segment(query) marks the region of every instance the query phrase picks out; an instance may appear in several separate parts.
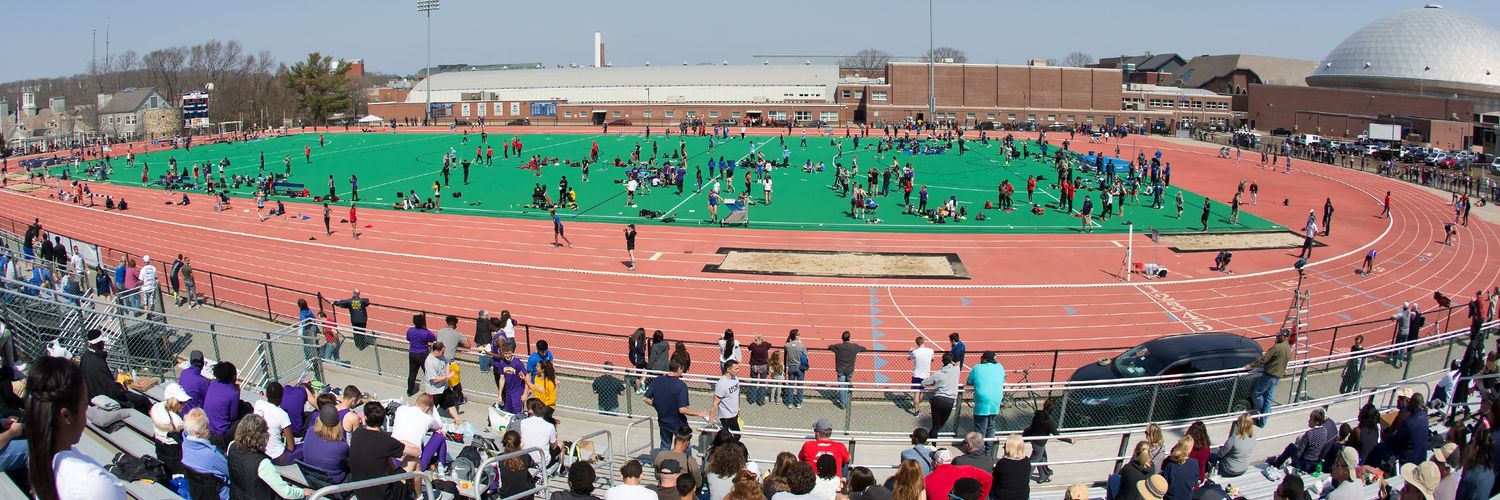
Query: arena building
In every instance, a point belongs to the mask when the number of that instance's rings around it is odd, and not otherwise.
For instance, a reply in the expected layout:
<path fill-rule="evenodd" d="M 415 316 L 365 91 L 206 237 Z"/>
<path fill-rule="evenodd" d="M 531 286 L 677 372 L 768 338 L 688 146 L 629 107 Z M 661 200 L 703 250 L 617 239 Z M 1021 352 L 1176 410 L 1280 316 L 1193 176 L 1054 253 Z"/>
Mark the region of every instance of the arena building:
<path fill-rule="evenodd" d="M 1500 122 L 1500 38 L 1500 30 L 1472 16 L 1433 4 L 1420 8 L 1405 10 L 1375 21 L 1355 31 L 1320 61 L 1305 80 L 1306 86 L 1249 84 L 1246 99 L 1236 99 L 1235 110 L 1242 113 L 1242 122 L 1258 129 L 1351 138 L 1365 132 L 1368 123 L 1396 123 L 1412 132 L 1407 139 L 1449 149 L 1480 149 L 1495 153 L 1495 125 Z"/>
<path fill-rule="evenodd" d="M 551 68 L 437 73 L 416 83 L 402 102 L 371 103 L 370 113 L 388 119 L 422 118 L 428 101 L 437 122 L 504 123 L 526 118 L 535 124 L 594 124 L 673 125 L 694 120 L 710 123 L 809 124 L 900 123 L 909 120 L 948 120 L 970 125 L 986 122 L 1082 125 L 1151 124 L 1170 128 L 1182 122 L 1225 123 L 1231 119 L 1229 97 L 1202 90 L 1123 83 L 1120 69 L 1052 67 L 1044 64 L 1002 65 L 940 63 L 932 66 L 937 111 L 929 113 L 929 64 L 892 61 L 887 67 L 884 79 L 841 75 L 837 65 L 723 65 Z"/>

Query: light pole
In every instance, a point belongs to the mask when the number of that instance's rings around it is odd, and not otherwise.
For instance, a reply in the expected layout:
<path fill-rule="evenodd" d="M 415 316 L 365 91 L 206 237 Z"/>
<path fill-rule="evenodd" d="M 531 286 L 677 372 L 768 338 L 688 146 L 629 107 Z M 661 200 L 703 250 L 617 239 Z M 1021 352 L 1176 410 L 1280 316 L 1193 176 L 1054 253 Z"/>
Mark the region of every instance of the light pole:
<path fill-rule="evenodd" d="M 431 102 L 431 78 L 433 75 L 433 69 L 431 63 L 431 12 L 439 9 L 439 0 L 417 0 L 417 10 L 426 14 L 427 22 L 427 35 L 426 76 L 425 80 L 426 94 L 426 107 L 424 113 L 429 125 L 432 123 Z"/>
<path fill-rule="evenodd" d="M 928 55 L 929 63 L 929 90 L 928 123 L 932 123 L 935 115 L 935 60 L 934 43 L 933 20 L 933 0 L 929 0 L 929 51 Z"/>

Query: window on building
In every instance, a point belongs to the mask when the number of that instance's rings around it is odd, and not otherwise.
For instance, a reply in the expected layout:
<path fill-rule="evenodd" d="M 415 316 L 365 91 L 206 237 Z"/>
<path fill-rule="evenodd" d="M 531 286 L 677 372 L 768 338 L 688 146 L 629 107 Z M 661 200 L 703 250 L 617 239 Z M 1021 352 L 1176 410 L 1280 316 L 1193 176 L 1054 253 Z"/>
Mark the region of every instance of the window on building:
<path fill-rule="evenodd" d="M 647 110 L 642 112 L 642 117 L 645 118 L 652 118 L 654 113 L 651 111 Z"/>
<path fill-rule="evenodd" d="M 621 116 L 621 112 L 619 111 L 613 111 L 611 114 L 612 117 L 617 118 Z"/>
<path fill-rule="evenodd" d="M 785 120 L 787 116 L 785 111 L 777 110 L 773 110 L 767 114 L 769 119 L 774 120 Z"/>
<path fill-rule="evenodd" d="M 966 116 L 968 121 L 974 121 L 976 118 L 976 114 L 974 113 L 967 113 Z"/>
<path fill-rule="evenodd" d="M 564 117 L 567 118 L 571 118 L 573 115 L 574 114 L 570 111 L 565 111 L 564 113 Z"/>
<path fill-rule="evenodd" d="M 732 112 L 731 113 L 731 118 L 740 118 L 742 114 L 738 111 L 734 111 Z"/>
<path fill-rule="evenodd" d="M 987 113 L 986 116 L 986 120 L 994 120 L 996 115 L 993 113 Z"/>
<path fill-rule="evenodd" d="M 1086 115 L 1085 120 L 1086 122 L 1090 122 L 1090 123 L 1094 121 L 1094 116 L 1092 115 Z"/>
<path fill-rule="evenodd" d="M 830 124 L 837 123 L 839 120 L 839 116 L 838 112 L 825 111 L 820 113 L 820 120 Z"/>
<path fill-rule="evenodd" d="M 1026 119 L 1028 120 L 1026 121 L 1035 121 L 1036 119 L 1036 115 L 1034 114 L 1028 114 Z"/>
<path fill-rule="evenodd" d="M 1076 122 L 1075 115 L 1067 115 L 1066 117 L 1066 121 L 1069 122 Z"/>
<path fill-rule="evenodd" d="M 712 118 L 718 118 L 721 114 L 717 111 L 710 111 L 709 113 L 709 117 Z"/>
<path fill-rule="evenodd" d="M 697 116 L 697 111 L 687 111 L 685 115 L 688 118 L 693 118 Z"/>
<path fill-rule="evenodd" d="M 1050 122 L 1056 122 L 1056 115 L 1052 114 L 1048 114 L 1050 115 L 1047 115 L 1047 121 Z"/>
<path fill-rule="evenodd" d="M 852 92 L 849 90 L 843 90 L 841 94 L 843 99 L 847 99 L 851 98 Z"/>
<path fill-rule="evenodd" d="M 1007 114 L 1007 120 L 1012 122 L 1016 121 L 1017 117 L 1018 116 L 1014 113 L 1011 113 Z"/>
<path fill-rule="evenodd" d="M 854 98 L 857 99 L 862 99 L 864 94 L 864 90 L 856 90 L 854 93 Z"/>
<path fill-rule="evenodd" d="M 881 101 L 886 101 L 888 98 L 888 91 L 872 91 L 871 96 L 872 100 Z"/>
<path fill-rule="evenodd" d="M 811 121 L 812 117 L 812 112 L 799 110 L 794 112 L 794 119 L 799 122 Z"/>
<path fill-rule="evenodd" d="M 665 111 L 664 113 L 664 117 L 669 118 L 673 118 L 676 112 L 672 111 Z"/>

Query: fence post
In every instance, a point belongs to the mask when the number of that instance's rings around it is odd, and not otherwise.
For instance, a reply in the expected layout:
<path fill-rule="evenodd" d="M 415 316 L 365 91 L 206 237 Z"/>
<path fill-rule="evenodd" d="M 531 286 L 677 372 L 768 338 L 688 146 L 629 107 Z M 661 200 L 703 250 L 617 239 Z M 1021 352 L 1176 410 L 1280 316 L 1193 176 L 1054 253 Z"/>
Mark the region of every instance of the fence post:
<path fill-rule="evenodd" d="M 215 362 L 222 361 L 223 359 L 219 343 L 219 336 L 216 331 L 216 323 L 209 322 L 209 328 L 211 333 L 211 339 Z"/>
<path fill-rule="evenodd" d="M 1241 377 L 1237 376 L 1233 378 L 1231 390 L 1229 396 L 1225 413 L 1229 413 L 1233 411 L 1233 409 L 1238 390 L 1238 385 Z"/>
<path fill-rule="evenodd" d="M 1054 350 L 1053 355 L 1052 366 L 1050 378 L 1050 382 L 1056 382 L 1060 353 L 1058 350 Z"/>
<path fill-rule="evenodd" d="M 266 303 L 266 307 L 267 317 L 268 321 L 274 321 L 274 315 L 272 310 L 271 301 L 269 295 L 269 285 L 265 283 L 262 283 L 263 287 L 263 291 Z"/>
<path fill-rule="evenodd" d="M 1160 384 L 1152 385 L 1152 393 L 1148 409 L 1146 422 L 1153 421 L 1154 412 L 1159 394 Z"/>
<path fill-rule="evenodd" d="M 271 341 L 271 332 L 265 332 L 265 340 L 262 344 L 266 354 L 265 358 L 269 364 L 270 369 L 268 373 L 270 380 L 274 380 L 279 371 L 274 356 L 274 347 Z"/>
<path fill-rule="evenodd" d="M 1128 430 L 1122 434 L 1116 457 L 1125 456 L 1129 448 L 1129 442 L 1131 434 Z M 1124 461 L 1117 458 L 1114 462 L 1114 469 L 1117 470 L 1123 465 Z"/>
<path fill-rule="evenodd" d="M 526 341 L 525 343 L 528 348 L 529 349 L 532 344 L 532 340 L 531 335 L 529 324 L 524 324 L 522 326 L 525 333 Z"/>
<path fill-rule="evenodd" d="M 208 279 L 210 293 L 211 303 L 214 307 L 218 307 L 219 305 L 216 299 L 216 293 L 213 279 L 214 273 L 210 272 L 207 273 L 209 280 Z"/>
<path fill-rule="evenodd" d="M 1333 329 L 1332 339 L 1330 343 L 1329 354 L 1330 357 L 1335 354 L 1336 347 L 1336 343 L 1339 335 L 1339 326 L 1335 326 Z"/>

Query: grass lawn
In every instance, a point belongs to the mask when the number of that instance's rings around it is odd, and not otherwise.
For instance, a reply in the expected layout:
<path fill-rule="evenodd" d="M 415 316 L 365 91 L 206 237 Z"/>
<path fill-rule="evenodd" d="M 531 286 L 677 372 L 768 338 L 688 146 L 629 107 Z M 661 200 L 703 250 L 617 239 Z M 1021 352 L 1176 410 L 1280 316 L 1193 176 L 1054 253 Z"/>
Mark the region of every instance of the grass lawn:
<path fill-rule="evenodd" d="M 1035 202 L 1053 206 L 1058 195 L 1053 167 L 1039 160 L 1013 160 L 1008 168 L 1000 158 L 998 140 L 985 147 L 971 140 L 967 154 L 909 155 L 887 153 L 884 161 L 877 161 L 873 140 L 862 140 L 858 151 L 844 138 L 846 154 L 836 160 L 847 165 L 856 158 L 862 170 L 888 165 L 892 158 L 916 166 L 916 187 L 927 185 L 932 208 L 953 195 L 971 213 L 967 221 L 935 225 L 916 215 L 905 215 L 897 182 L 893 179 L 890 196 L 877 198 L 880 208 L 864 220 L 851 218 L 848 200 L 832 188 L 836 149 L 827 137 L 809 136 L 804 149 L 798 136 L 786 137 L 792 167 L 774 169 L 772 205 L 762 205 L 762 184 L 754 182 L 751 228 L 954 233 L 1067 233 L 1080 231 L 1080 219 L 1049 206 L 1043 215 L 1031 214 L 1025 192 L 1027 175 L 1040 175 Z M 594 141 L 600 147 L 600 163 L 590 166 L 590 182 L 582 182 L 579 167 L 545 166 L 538 178 L 515 155 L 504 159 L 498 135 L 487 139 L 496 152 L 493 166 L 475 165 L 470 170 L 470 185 L 462 185 L 462 170 L 455 166 L 441 202 L 444 213 L 546 219 L 546 210 L 525 208 L 537 182 L 556 200 L 558 181 L 565 176 L 578 195 L 578 210 L 561 210 L 564 220 L 648 224 L 662 224 L 639 216 L 643 208 L 676 215 L 675 225 L 708 224 L 707 190 L 696 190 L 695 169 L 720 156 L 732 161 L 747 155 L 751 141 L 769 159 L 780 159 L 783 145 L 778 137 L 716 139 L 713 153 L 708 152 L 709 138 L 672 136 L 527 134 L 520 137 L 527 157 L 535 154 L 575 161 L 586 157 Z M 176 158 L 179 170 L 188 171 L 194 163 L 230 161 L 226 174 L 259 175 L 262 152 L 267 172 L 284 172 L 284 157 L 291 156 L 291 182 L 303 183 L 313 195 L 325 194 L 330 174 L 340 198 L 348 200 L 350 175 L 358 175 L 362 207 L 390 209 L 400 193 L 414 190 L 424 199 L 431 196 L 433 181 L 441 181 L 442 156 L 452 148 L 461 159 L 472 159 L 481 140 L 478 134 L 431 134 L 346 133 L 325 135 L 322 147 L 316 133 L 137 155 L 133 169 L 117 158 L 111 183 L 141 186 L 141 164 L 148 164 L 153 179 L 166 172 L 169 158 Z M 678 195 L 675 188 L 658 187 L 637 193 L 635 207 L 625 206 L 624 168 L 606 166 L 616 157 L 627 160 L 638 143 L 645 158 L 651 155 L 654 140 L 662 158 L 685 140 L 689 156 L 685 193 Z M 1129 221 L 1141 232 L 1154 228 L 1163 232 L 1198 231 L 1203 196 L 1184 191 L 1184 218 L 1177 220 L 1174 200 L 1178 187 L 1168 187 L 1163 210 L 1126 203 L 1124 216 L 1098 222 L 1098 192 L 1079 189 L 1076 209 L 1086 194 L 1095 197 L 1096 232 L 1125 233 Z M 1228 222 L 1229 207 L 1213 200 L 1208 230 L 1218 232 L 1282 229 L 1279 225 L 1242 212 L 1236 225 Z M 1015 211 L 983 210 L 985 201 L 997 202 L 997 185 L 1008 178 L 1016 189 Z M 826 163 L 824 172 L 804 173 L 800 167 L 807 160 Z M 735 189 L 742 190 L 744 169 L 736 170 Z M 251 187 L 234 190 L 235 196 L 250 197 Z M 304 161 L 303 146 L 312 148 L 312 163 Z M 973 214 L 983 211 L 988 220 L 976 221 Z M 734 199 L 725 182 L 724 199 Z M 704 167 L 705 184 L 711 184 L 709 171 Z M 729 210 L 720 206 L 721 218 Z"/>

